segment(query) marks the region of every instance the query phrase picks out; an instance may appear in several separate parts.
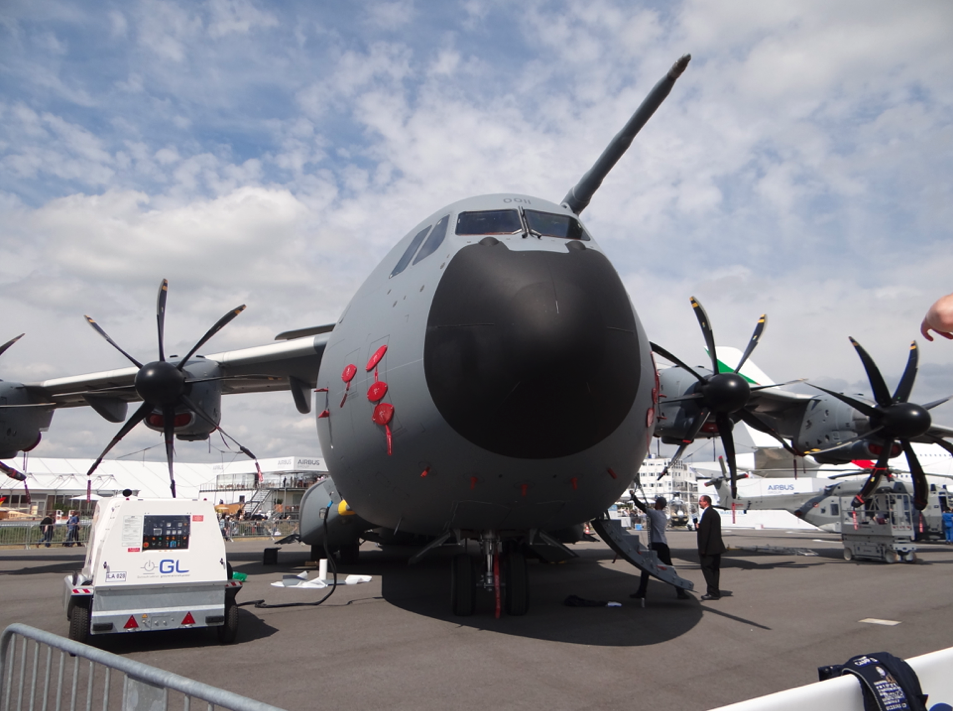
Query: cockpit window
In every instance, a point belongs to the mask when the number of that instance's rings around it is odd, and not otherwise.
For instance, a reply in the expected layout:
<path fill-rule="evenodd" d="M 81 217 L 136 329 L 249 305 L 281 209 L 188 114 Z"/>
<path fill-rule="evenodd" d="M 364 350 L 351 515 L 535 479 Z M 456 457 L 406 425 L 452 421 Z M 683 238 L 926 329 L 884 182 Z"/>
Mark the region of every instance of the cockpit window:
<path fill-rule="evenodd" d="M 441 244 L 445 238 L 449 221 L 449 215 L 444 215 L 435 225 L 432 231 L 416 256 L 413 261 L 414 265 L 424 259 L 435 251 Z"/>
<path fill-rule="evenodd" d="M 513 234 L 521 231 L 522 227 L 518 211 L 514 209 L 493 210 L 464 212 L 458 215 L 456 230 L 456 235 L 476 235 Z"/>
<path fill-rule="evenodd" d="M 547 236 L 570 239 L 589 240 L 588 236 L 577 219 L 568 215 L 555 214 L 526 209 L 524 213 L 530 230 L 543 236 Z"/>
<path fill-rule="evenodd" d="M 429 231 L 431 226 L 428 225 L 414 236 L 412 240 L 389 276 L 394 277 L 406 269 L 417 250 Z"/>

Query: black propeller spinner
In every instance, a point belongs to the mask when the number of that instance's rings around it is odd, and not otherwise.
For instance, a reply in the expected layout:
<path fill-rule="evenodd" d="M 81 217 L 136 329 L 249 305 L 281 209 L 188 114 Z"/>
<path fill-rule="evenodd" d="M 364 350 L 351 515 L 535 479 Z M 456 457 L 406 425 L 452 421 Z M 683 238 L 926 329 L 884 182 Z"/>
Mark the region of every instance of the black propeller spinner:
<path fill-rule="evenodd" d="M 771 434 L 790 452 L 798 454 L 773 428 L 745 408 L 752 392 L 777 385 L 753 386 L 738 373 L 757 345 L 766 325 L 766 316 L 762 315 L 738 364 L 733 371 L 721 372 L 716 353 L 714 336 L 707 314 L 701 304 L 695 297 L 691 297 L 691 302 L 702 331 L 711 360 L 712 373 L 704 376 L 655 343 L 651 344 L 653 351 L 663 356 L 694 376 L 698 382 L 692 386 L 689 393 L 681 397 L 666 399 L 666 404 L 685 401 L 695 401 L 700 410 L 690 425 L 678 449 L 660 475 L 659 479 L 678 461 L 709 419 L 713 416 L 728 460 L 732 498 L 737 497 L 737 469 L 732 431 L 734 424 L 733 415 L 755 429 Z"/>
<path fill-rule="evenodd" d="M 871 429 L 863 434 L 824 450 L 809 450 L 807 454 L 827 452 L 860 440 L 873 440 L 869 446 L 872 451 L 880 448 L 878 459 L 862 489 L 851 502 L 854 507 L 863 505 L 867 497 L 877 489 L 883 476 L 888 473 L 887 464 L 894 451 L 895 444 L 899 444 L 906 456 L 913 481 L 915 507 L 919 510 L 926 508 L 929 488 L 926 477 L 911 445 L 911 439 L 921 438 L 937 444 L 953 455 L 953 445 L 932 431 L 932 418 L 928 411 L 949 400 L 953 395 L 922 406 L 908 401 L 913 388 L 918 367 L 918 347 L 916 341 L 911 342 L 908 363 L 892 397 L 882 376 L 873 359 L 852 336 L 850 340 L 856 350 L 865 368 L 876 402 L 875 406 L 852 397 L 813 385 L 866 415 Z"/>
<path fill-rule="evenodd" d="M 143 365 L 115 343 L 93 319 L 86 315 L 87 322 L 108 342 L 139 368 L 134 381 L 135 389 L 144 402 L 137 411 L 130 417 L 95 461 L 87 473 L 88 478 L 94 472 L 108 452 L 139 423 L 155 410 L 160 410 L 162 414 L 164 436 L 172 496 L 176 497 L 176 492 L 173 469 L 175 413 L 177 407 L 183 406 L 211 421 L 209 417 L 186 395 L 186 387 L 190 381 L 184 369 L 191 357 L 213 336 L 245 309 L 245 304 L 233 309 L 220 318 L 181 360 L 175 363 L 166 360 L 164 349 L 164 324 L 168 285 L 164 278 L 160 285 L 157 302 L 158 348 L 159 359 Z"/>

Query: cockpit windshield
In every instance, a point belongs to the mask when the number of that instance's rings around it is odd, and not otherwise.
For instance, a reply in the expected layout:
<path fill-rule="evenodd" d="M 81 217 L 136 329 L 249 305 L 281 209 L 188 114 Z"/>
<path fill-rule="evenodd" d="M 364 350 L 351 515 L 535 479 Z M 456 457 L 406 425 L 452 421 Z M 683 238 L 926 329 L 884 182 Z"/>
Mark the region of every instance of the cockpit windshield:
<path fill-rule="evenodd" d="M 460 213 L 457 220 L 456 235 L 476 235 L 509 234 L 520 232 L 523 228 L 520 220 L 518 211 L 514 209 L 495 210 L 464 212 Z"/>
<path fill-rule="evenodd" d="M 524 213 L 528 226 L 532 232 L 546 236 L 570 239 L 589 240 L 588 236 L 577 219 L 569 215 L 556 214 L 526 209 Z"/>

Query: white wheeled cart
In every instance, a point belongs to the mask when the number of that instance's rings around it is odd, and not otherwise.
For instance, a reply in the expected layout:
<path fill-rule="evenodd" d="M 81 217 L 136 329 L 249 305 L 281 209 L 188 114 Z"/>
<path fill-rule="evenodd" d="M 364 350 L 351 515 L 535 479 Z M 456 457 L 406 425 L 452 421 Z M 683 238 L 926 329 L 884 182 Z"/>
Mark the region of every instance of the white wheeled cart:
<path fill-rule="evenodd" d="M 69 638 L 84 643 L 93 635 L 216 626 L 220 643 L 233 643 L 237 636 L 238 616 L 235 598 L 243 583 L 232 578 L 216 513 L 211 502 L 179 499 L 143 499 L 118 496 L 98 501 L 94 515 L 83 569 L 66 577 L 64 581 L 64 604 L 70 624 Z"/>
<path fill-rule="evenodd" d="M 910 495 L 895 493 L 878 493 L 871 496 L 865 505 L 853 509 L 851 497 L 842 497 L 840 501 L 841 519 L 841 529 L 844 547 L 845 560 L 862 559 L 894 563 L 899 561 L 916 562 L 915 530 L 913 524 L 915 512 Z"/>

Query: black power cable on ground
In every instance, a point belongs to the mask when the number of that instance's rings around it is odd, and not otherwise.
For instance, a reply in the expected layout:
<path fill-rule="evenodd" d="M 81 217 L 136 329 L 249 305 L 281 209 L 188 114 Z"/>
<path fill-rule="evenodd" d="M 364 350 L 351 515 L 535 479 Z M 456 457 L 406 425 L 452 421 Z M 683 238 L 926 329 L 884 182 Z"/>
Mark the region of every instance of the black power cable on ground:
<path fill-rule="evenodd" d="M 331 505 L 330 501 L 328 505 L 324 510 L 322 517 L 325 536 L 323 543 L 324 551 L 332 569 L 333 581 L 331 588 L 324 597 L 317 601 L 268 604 L 264 599 L 254 600 L 237 603 L 237 607 L 253 605 L 256 609 L 271 608 L 279 608 L 303 606 L 318 606 L 325 602 L 334 592 L 337 586 L 338 579 L 336 565 L 328 547 L 328 537 L 329 539 L 327 519 Z"/>

